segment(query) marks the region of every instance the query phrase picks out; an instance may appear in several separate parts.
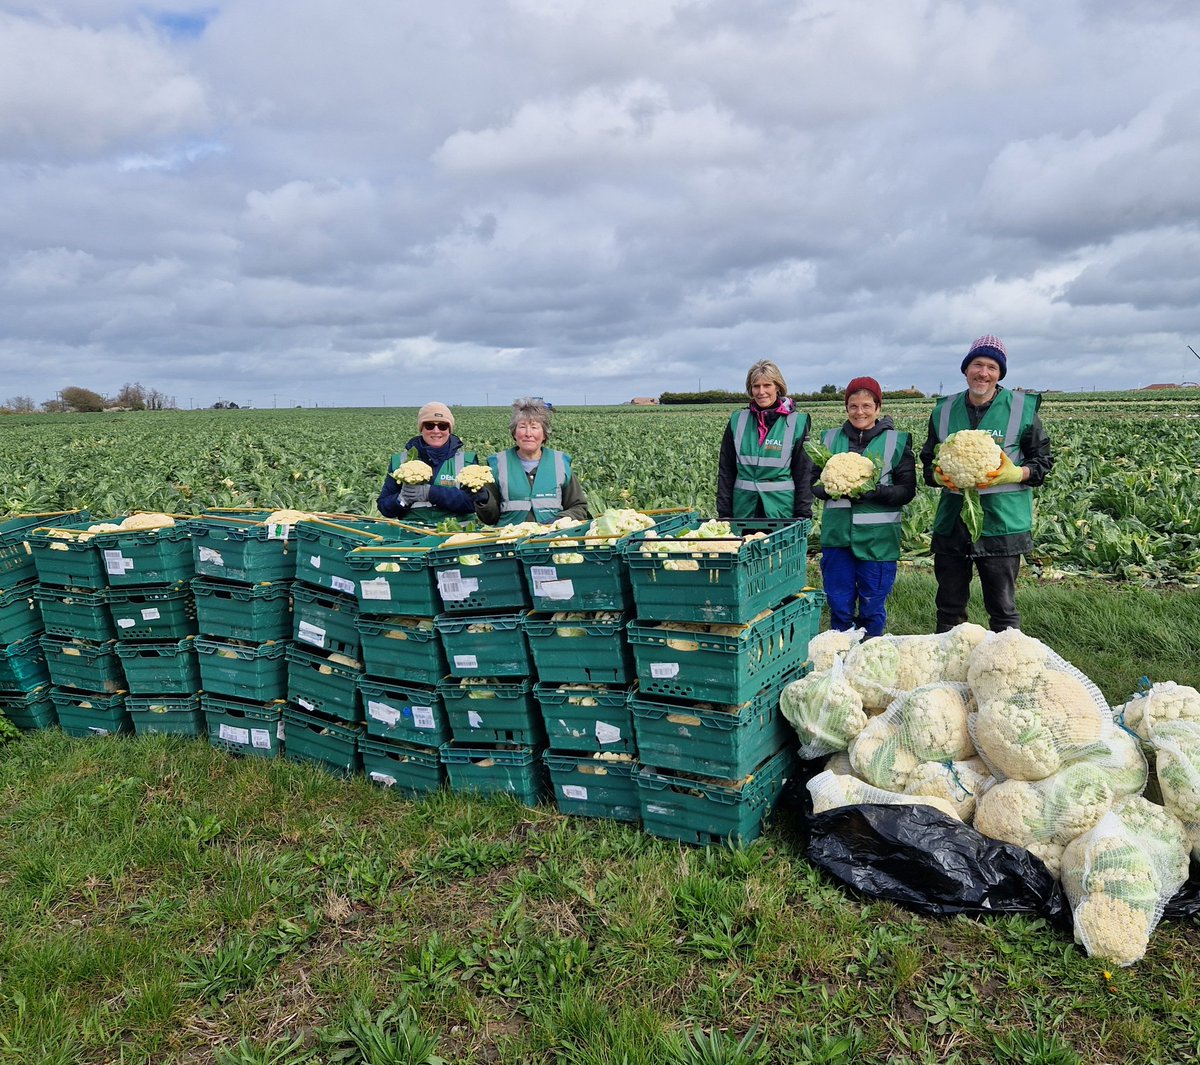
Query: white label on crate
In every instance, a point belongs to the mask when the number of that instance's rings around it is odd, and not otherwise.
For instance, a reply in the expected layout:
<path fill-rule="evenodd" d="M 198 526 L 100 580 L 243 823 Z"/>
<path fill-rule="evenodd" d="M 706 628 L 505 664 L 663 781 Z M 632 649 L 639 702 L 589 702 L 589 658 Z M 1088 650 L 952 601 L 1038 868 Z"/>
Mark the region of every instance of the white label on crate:
<path fill-rule="evenodd" d="M 469 724 L 472 729 L 478 729 L 483 725 L 482 718 L 479 713 L 473 710 L 468 710 L 468 720 Z"/>
<path fill-rule="evenodd" d="M 397 782 L 397 778 L 388 774 L 377 771 L 372 771 L 368 774 L 370 779 L 376 783 L 389 787 L 395 786 Z"/>
<path fill-rule="evenodd" d="M 250 740 L 249 730 L 245 728 L 241 728 L 222 723 L 219 727 L 219 739 L 244 746 L 249 744 Z"/>
<path fill-rule="evenodd" d="M 669 815 L 672 813 L 671 808 L 656 804 L 648 804 L 646 808 L 647 812 L 659 815 Z"/>
<path fill-rule="evenodd" d="M 274 539 L 289 540 L 291 528 L 290 524 L 273 523 L 268 526 L 268 539 Z"/>
<path fill-rule="evenodd" d="M 390 726 L 396 724 L 402 716 L 400 711 L 386 703 L 378 701 L 370 700 L 367 707 L 369 716 Z"/>
<path fill-rule="evenodd" d="M 423 706 L 413 705 L 411 708 L 414 727 L 421 729 L 433 729 L 435 725 L 433 710 L 432 706 Z"/>
<path fill-rule="evenodd" d="M 252 746 L 257 749 L 269 750 L 271 746 L 271 739 L 269 729 L 255 728 L 250 730 L 251 740 Z"/>
<path fill-rule="evenodd" d="M 136 624 L 136 620 L 132 618 L 118 618 L 116 621 L 117 626 L 124 629 L 132 627 Z"/>
<path fill-rule="evenodd" d="M 620 728 L 603 721 L 596 721 L 595 734 L 597 740 L 601 745 L 619 742 L 621 738 L 621 732 Z"/>
<path fill-rule="evenodd" d="M 276 734 L 277 740 L 281 742 L 285 741 L 285 723 L 281 720 L 277 723 Z"/>
<path fill-rule="evenodd" d="M 534 582 L 549 581 L 553 581 L 557 580 L 557 570 L 555 566 L 531 566 L 529 571 L 530 575 Z"/>
<path fill-rule="evenodd" d="M 381 577 L 360 581 L 359 585 L 361 598 L 365 600 L 392 600 L 391 587 L 386 578 Z"/>
<path fill-rule="evenodd" d="M 304 708 L 312 712 L 316 712 L 316 708 L 313 703 L 304 698 L 298 697 L 296 698 L 297 703 Z"/>
<path fill-rule="evenodd" d="M 657 679 L 667 679 L 676 677 L 679 672 L 679 663 L 675 662 L 652 662 L 650 665 L 651 677 Z"/>
<path fill-rule="evenodd" d="M 309 561 L 309 563 L 312 568 L 320 570 L 321 566 L 321 555 L 311 555 Z"/>
<path fill-rule="evenodd" d="M 444 601 L 457 601 L 467 598 L 469 592 L 466 587 L 467 582 L 463 581 L 460 570 L 448 570 L 437 573 L 437 581 L 439 592 Z"/>
<path fill-rule="evenodd" d="M 105 561 L 106 571 L 110 574 L 120 575 L 124 573 L 126 568 L 126 560 L 120 549 L 107 549 L 102 552 Z"/>
<path fill-rule="evenodd" d="M 220 552 L 212 548 L 201 546 L 198 552 L 200 562 L 210 563 L 219 567 L 224 567 L 225 563 Z"/>
<path fill-rule="evenodd" d="M 588 797 L 588 791 L 585 786 L 575 785 L 562 785 L 562 793 L 565 798 L 586 801 Z"/>
<path fill-rule="evenodd" d="M 108 735 L 108 730 L 104 728 L 96 726 L 88 726 L 88 731 L 93 734 L 104 735 Z"/>
<path fill-rule="evenodd" d="M 569 580 L 558 580 L 538 583 L 534 584 L 534 595 L 551 600 L 568 600 L 574 597 L 573 581 Z"/>
<path fill-rule="evenodd" d="M 149 607 L 142 609 L 141 614 L 142 619 L 148 621 L 156 620 L 162 618 L 158 608 Z"/>
<path fill-rule="evenodd" d="M 297 634 L 298 639 L 318 647 L 325 647 L 326 631 L 323 627 L 316 626 L 306 621 L 300 621 L 298 625 Z"/>
<path fill-rule="evenodd" d="M 330 580 L 330 584 L 333 589 L 344 593 L 353 594 L 355 590 L 354 582 L 346 578 L 335 575 L 331 575 Z"/>
<path fill-rule="evenodd" d="M 478 669 L 477 655 L 454 655 L 453 658 L 455 668 L 462 669 L 469 669 L 473 670 Z"/>

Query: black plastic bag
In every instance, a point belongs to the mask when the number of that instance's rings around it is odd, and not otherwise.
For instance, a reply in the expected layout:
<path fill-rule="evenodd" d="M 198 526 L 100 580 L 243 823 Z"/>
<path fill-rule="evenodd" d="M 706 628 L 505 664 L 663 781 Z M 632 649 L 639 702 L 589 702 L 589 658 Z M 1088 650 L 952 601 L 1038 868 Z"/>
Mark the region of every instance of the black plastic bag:
<path fill-rule="evenodd" d="M 1072 915 L 1062 887 L 1040 860 L 1021 847 L 990 839 L 932 807 L 919 804 L 863 805 L 842 807 L 808 817 L 808 860 L 847 886 L 870 898 L 889 900 L 919 912 L 936 915 L 1033 913 L 1069 929 Z"/>

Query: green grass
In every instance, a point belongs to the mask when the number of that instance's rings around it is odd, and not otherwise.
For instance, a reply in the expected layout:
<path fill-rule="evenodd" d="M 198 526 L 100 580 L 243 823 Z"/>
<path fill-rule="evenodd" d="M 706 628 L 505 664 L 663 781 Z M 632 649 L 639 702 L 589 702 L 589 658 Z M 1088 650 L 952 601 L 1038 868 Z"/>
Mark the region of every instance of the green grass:
<path fill-rule="evenodd" d="M 555 1065 L 650 1063 L 1186 1062 L 1200 1056 L 1200 933 L 1193 922 L 1164 922 L 1142 963 L 1110 974 L 1046 921 L 1030 917 L 934 919 L 850 897 L 806 864 L 795 811 L 781 810 L 763 838 L 745 848 L 688 848 L 615 823 L 565 818 L 551 808 L 442 793 L 417 801 L 294 763 L 232 759 L 200 742 L 163 737 L 76 741 L 53 729 L 0 748 L 0 1063 L 528 1062 Z M 1019 600 L 1029 629 L 1091 675 L 1111 699 L 1124 698 L 1142 674 L 1196 684 L 1200 677 L 1190 657 L 1200 612 L 1197 592 L 1151 592 L 1120 586 L 1022 584 Z M 933 578 L 920 570 L 903 573 L 892 603 L 892 631 L 929 631 Z"/>

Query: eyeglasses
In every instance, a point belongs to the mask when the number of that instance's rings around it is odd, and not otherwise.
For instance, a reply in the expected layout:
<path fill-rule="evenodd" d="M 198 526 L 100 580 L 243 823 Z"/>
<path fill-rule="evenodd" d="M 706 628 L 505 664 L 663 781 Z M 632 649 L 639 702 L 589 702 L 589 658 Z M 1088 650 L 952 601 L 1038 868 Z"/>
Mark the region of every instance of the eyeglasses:
<path fill-rule="evenodd" d="M 449 431 L 451 427 L 448 422 L 440 421 L 426 421 L 422 423 L 421 429 L 429 431 L 436 430 L 445 431 Z"/>

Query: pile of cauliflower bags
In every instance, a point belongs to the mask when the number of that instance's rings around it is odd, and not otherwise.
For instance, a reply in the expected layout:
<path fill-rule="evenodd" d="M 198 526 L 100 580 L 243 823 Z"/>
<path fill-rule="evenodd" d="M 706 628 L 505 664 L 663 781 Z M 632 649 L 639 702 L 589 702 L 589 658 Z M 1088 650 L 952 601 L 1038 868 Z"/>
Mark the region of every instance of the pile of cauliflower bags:
<path fill-rule="evenodd" d="M 1121 706 L 1110 708 L 1097 686 L 1045 644 L 1016 630 L 997 633 L 966 623 L 944 634 L 918 636 L 886 636 L 860 643 L 862 631 L 821 633 L 809 646 L 814 671 L 782 690 L 780 709 L 799 735 L 804 758 L 830 757 L 826 767 L 808 782 L 815 812 L 861 803 L 930 805 L 986 835 L 1030 850 L 1062 882 L 1073 910 L 1076 940 L 1091 954 L 1124 966 L 1141 959 L 1166 903 L 1188 878 L 1191 854 L 1200 859 L 1200 691 L 1170 682 L 1156 684 Z M 1145 797 L 1148 783 L 1162 802 Z"/>

